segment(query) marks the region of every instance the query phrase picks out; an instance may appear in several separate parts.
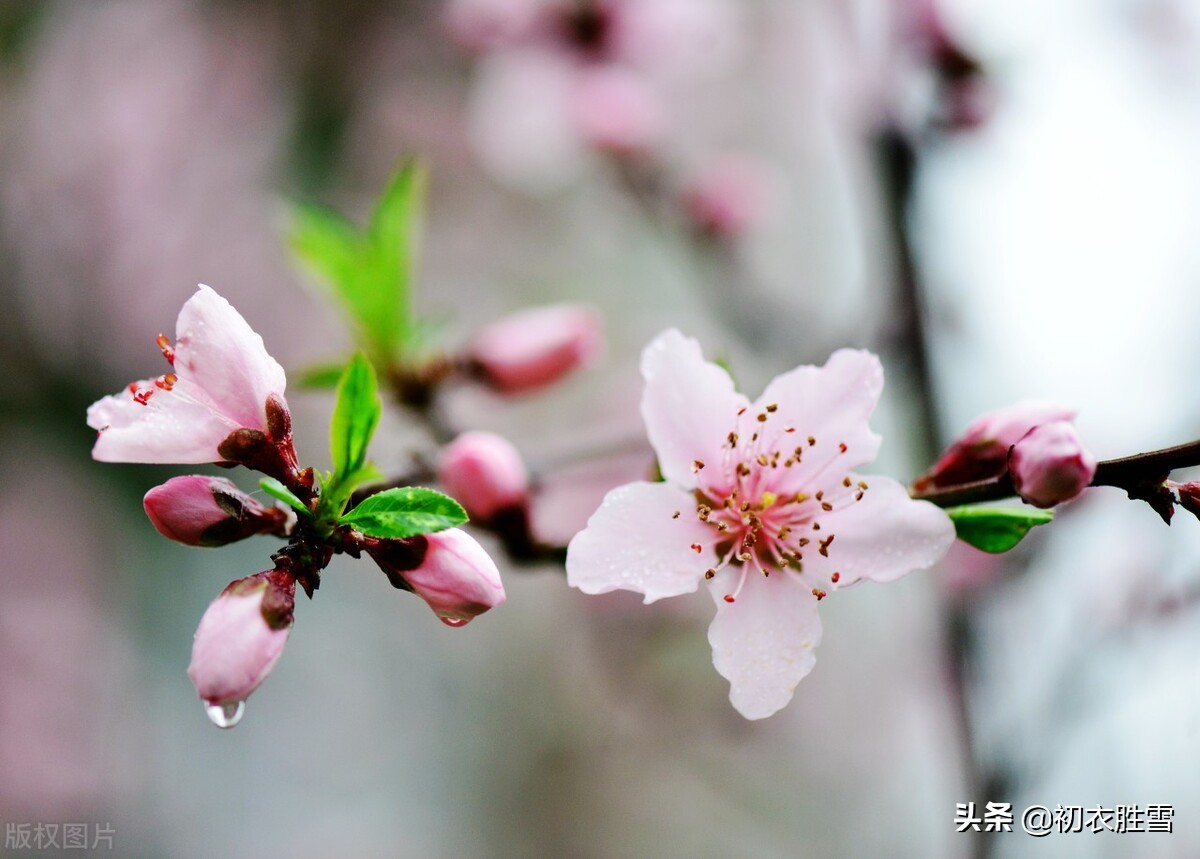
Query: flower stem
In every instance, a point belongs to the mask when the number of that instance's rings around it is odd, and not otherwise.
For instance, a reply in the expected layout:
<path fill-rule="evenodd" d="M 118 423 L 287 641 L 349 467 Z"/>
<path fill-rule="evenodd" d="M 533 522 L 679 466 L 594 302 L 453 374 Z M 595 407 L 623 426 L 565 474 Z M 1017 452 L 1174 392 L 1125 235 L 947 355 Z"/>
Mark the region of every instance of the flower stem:
<path fill-rule="evenodd" d="M 1200 465 L 1200 439 L 1176 446 L 1099 462 L 1091 486 L 1110 486 L 1136 492 L 1147 485 L 1160 483 L 1175 469 Z M 929 501 L 941 507 L 949 507 L 1008 499 L 1016 495 L 1009 474 L 952 487 L 912 493 L 915 499 Z"/>

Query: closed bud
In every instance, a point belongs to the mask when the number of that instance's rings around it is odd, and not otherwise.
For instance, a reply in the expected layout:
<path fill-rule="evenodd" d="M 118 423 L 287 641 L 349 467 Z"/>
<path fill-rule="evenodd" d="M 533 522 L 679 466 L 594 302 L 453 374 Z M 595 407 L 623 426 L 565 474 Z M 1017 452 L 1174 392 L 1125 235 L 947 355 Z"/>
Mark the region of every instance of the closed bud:
<path fill-rule="evenodd" d="M 472 519 L 488 523 L 500 511 L 522 506 L 527 498 L 529 487 L 529 476 L 519 453 L 512 443 L 497 434 L 472 430 L 462 434 L 446 447 L 441 456 L 438 475 L 447 492 L 460 502 Z"/>
<path fill-rule="evenodd" d="M 726 240 L 737 238 L 761 220 L 767 207 L 768 188 L 766 178 L 760 165 L 745 157 L 727 156 L 710 165 L 704 172 L 692 178 L 682 192 L 682 203 L 685 213 L 696 229 L 705 236 Z"/>
<path fill-rule="evenodd" d="M 411 591 L 420 596 L 448 626 L 462 626 L 476 616 L 504 602 L 506 595 L 496 564 L 477 541 L 461 529 L 450 529 L 404 540 L 368 539 L 366 549 L 396 587 Z"/>
<path fill-rule="evenodd" d="M 930 470 L 915 481 L 914 488 L 918 491 L 954 486 L 1000 476 L 1006 472 L 1009 449 L 1034 428 L 1048 422 L 1073 420 L 1077 412 L 1056 404 L 1034 401 L 1025 401 L 985 414 L 970 424 L 965 431 L 942 455 Z"/>
<path fill-rule="evenodd" d="M 1200 481 L 1191 481 L 1183 484 L 1171 484 L 1177 493 L 1179 505 L 1192 514 L 1200 518 Z"/>
<path fill-rule="evenodd" d="M 469 357 L 483 378 L 492 386 L 506 393 L 517 393 L 537 388 L 553 382 L 596 359 L 602 351 L 602 327 L 598 314 L 589 307 L 577 305 L 553 305 L 517 312 L 480 329 L 469 349 Z"/>
<path fill-rule="evenodd" d="M 1034 428 L 1014 445 L 1009 456 L 1009 467 L 1014 487 L 1022 499 L 1037 507 L 1047 508 L 1074 499 L 1091 483 L 1096 471 L 1096 460 L 1083 446 L 1073 425 L 1067 421 L 1053 421 Z"/>
<path fill-rule="evenodd" d="M 147 492 L 143 501 L 145 512 L 156 529 L 166 537 L 191 546 L 220 546 L 260 533 L 285 534 L 291 518 L 285 511 L 274 507 L 267 508 L 225 478 L 196 475 L 174 477 Z"/>
<path fill-rule="evenodd" d="M 598 150 L 620 156 L 636 155 L 648 149 L 662 136 L 665 125 L 664 110 L 654 90 L 636 74 L 614 66 L 603 66 L 588 70 L 579 78 L 572 102 L 575 124 L 586 143 Z"/>
<path fill-rule="evenodd" d="M 196 631 L 188 674 L 202 700 L 211 708 L 232 708 L 244 701 L 270 673 L 283 650 L 293 621 L 295 580 L 284 572 L 270 571 L 253 575 L 230 583 L 205 612 Z"/>

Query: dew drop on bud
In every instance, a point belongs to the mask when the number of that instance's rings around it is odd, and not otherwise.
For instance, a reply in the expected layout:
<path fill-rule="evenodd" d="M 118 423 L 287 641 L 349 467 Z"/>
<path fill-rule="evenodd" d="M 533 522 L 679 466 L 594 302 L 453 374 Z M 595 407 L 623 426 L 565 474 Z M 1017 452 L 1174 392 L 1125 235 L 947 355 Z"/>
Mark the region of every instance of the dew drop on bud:
<path fill-rule="evenodd" d="M 444 624 L 453 628 L 465 626 L 469 620 L 460 618 L 443 616 L 439 616 L 439 618 Z"/>
<path fill-rule="evenodd" d="M 228 729 L 236 726 L 244 715 L 245 701 L 241 700 L 222 704 L 205 704 L 206 713 L 210 721 L 219 728 Z"/>

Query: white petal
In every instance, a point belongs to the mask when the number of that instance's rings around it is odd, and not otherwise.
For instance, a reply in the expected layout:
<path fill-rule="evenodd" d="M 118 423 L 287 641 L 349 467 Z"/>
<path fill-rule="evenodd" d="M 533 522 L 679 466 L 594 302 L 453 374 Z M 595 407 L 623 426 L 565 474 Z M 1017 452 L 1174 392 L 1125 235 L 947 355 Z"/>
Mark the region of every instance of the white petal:
<path fill-rule="evenodd" d="M 851 469 L 875 459 L 882 439 L 870 430 L 868 423 L 878 401 L 883 385 L 883 372 L 878 358 L 867 351 L 843 349 L 834 353 L 822 367 L 802 366 L 776 377 L 755 404 L 752 412 L 761 413 L 770 405 L 777 405 L 777 411 L 769 414 L 762 431 L 766 449 L 782 450 L 785 456 L 798 445 L 803 449 L 801 464 L 779 475 L 779 488 L 772 487 L 779 495 L 786 491 L 811 491 L 807 485 L 815 472 L 834 462 L 838 471 L 837 480 Z M 815 447 L 808 447 L 807 440 L 810 436 L 816 440 Z M 838 451 L 841 444 L 847 445 L 845 454 Z"/>
<path fill-rule="evenodd" d="M 723 599 L 726 588 L 710 588 L 717 605 L 717 614 L 709 628 L 708 637 L 713 649 L 714 667 L 731 683 L 730 700 L 736 710 L 748 719 L 760 719 L 772 715 L 789 702 L 799 681 L 811 671 L 815 663 L 815 649 L 821 640 L 822 628 L 817 609 L 817 600 L 798 577 L 779 571 L 768 578 L 752 570 L 733 604 Z"/>
<path fill-rule="evenodd" d="M 671 328 L 661 334 L 647 346 L 642 355 L 641 368 L 645 383 L 641 407 L 650 441 L 657 454 L 661 470 L 668 482 L 688 489 L 696 487 L 696 476 L 692 471 L 697 460 L 714 469 L 720 464 L 728 434 L 735 427 L 738 410 L 748 406 L 748 400 L 736 392 L 732 380 L 726 371 L 704 359 L 698 342 Z"/>
<path fill-rule="evenodd" d="M 862 579 L 870 579 L 881 582 L 893 581 L 911 571 L 929 567 L 941 559 L 954 541 L 955 531 L 952 522 L 942 509 L 928 502 L 913 500 L 903 486 L 891 478 L 872 476 L 865 479 L 869 486 L 861 500 L 821 519 L 823 533 L 836 535 L 833 543 L 828 546 L 828 558 L 806 551 L 804 563 L 806 572 L 818 573 L 821 577 L 834 570 L 840 572 L 839 588 Z"/>
<path fill-rule="evenodd" d="M 639 482 L 615 488 L 607 494 L 585 529 L 576 535 L 569 544 L 566 565 L 568 583 L 586 593 L 597 594 L 621 589 L 644 593 L 646 604 L 661 598 L 694 592 L 706 569 L 716 564 L 713 546 L 717 532 L 714 528 L 697 520 L 694 496 L 667 484 Z M 700 552 L 693 550 L 693 543 L 702 547 Z"/>
<path fill-rule="evenodd" d="M 177 321 L 175 352 L 175 371 L 180 377 L 190 380 L 206 391 L 214 404 L 241 427 L 265 430 L 265 402 L 270 394 L 283 395 L 286 385 L 285 371 L 268 353 L 261 337 L 229 303 L 208 286 L 200 285 L 197 293 L 184 304 Z"/>
<path fill-rule="evenodd" d="M 185 378 L 179 378 L 171 390 L 158 389 L 151 380 L 137 384 L 138 389 L 154 391 L 144 405 L 136 401 L 128 390 L 103 398 L 88 408 L 88 424 L 99 432 L 93 451 L 93 459 L 109 462 L 172 463 L 183 464 L 209 463 L 221 460 L 216 448 L 238 426 L 208 401 L 205 392 Z"/>

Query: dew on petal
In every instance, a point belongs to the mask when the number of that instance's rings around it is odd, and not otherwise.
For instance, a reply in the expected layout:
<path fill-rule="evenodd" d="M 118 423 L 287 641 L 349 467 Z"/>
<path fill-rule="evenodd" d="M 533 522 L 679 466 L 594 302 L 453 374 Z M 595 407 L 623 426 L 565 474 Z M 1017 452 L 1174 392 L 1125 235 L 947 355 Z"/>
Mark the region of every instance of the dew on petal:
<path fill-rule="evenodd" d="M 240 700 L 221 704 L 205 704 L 206 714 L 211 722 L 219 728 L 226 729 L 232 728 L 238 724 L 244 715 L 245 707 L 245 700 Z"/>
<path fill-rule="evenodd" d="M 458 628 L 464 626 L 469 622 L 468 619 L 459 618 L 455 617 L 439 616 L 439 619 L 446 625 L 453 628 Z"/>

